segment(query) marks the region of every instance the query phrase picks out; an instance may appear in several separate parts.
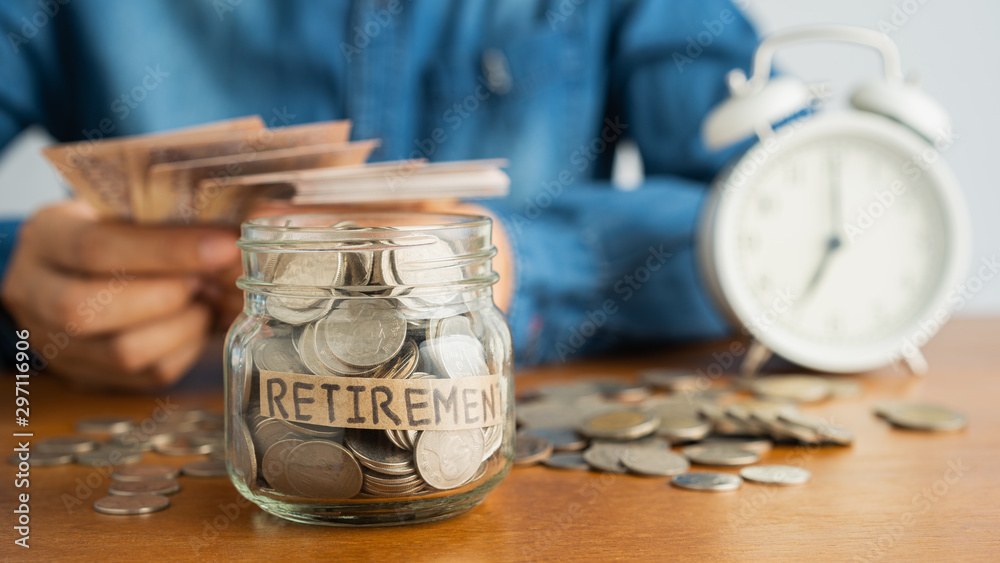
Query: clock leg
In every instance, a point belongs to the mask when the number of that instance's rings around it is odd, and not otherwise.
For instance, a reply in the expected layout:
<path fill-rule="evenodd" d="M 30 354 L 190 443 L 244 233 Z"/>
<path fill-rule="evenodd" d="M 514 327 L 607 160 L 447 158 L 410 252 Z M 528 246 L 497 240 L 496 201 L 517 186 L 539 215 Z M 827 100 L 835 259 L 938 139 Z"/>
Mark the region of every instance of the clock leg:
<path fill-rule="evenodd" d="M 763 366 L 772 356 L 773 352 L 759 341 L 753 340 L 750 344 L 749 348 L 740 368 L 740 377 L 746 379 L 751 379 L 755 377 Z"/>
<path fill-rule="evenodd" d="M 927 361 L 918 348 L 911 354 L 904 354 L 901 361 L 908 369 L 912 375 L 924 376 L 928 373 L 929 365 Z"/>

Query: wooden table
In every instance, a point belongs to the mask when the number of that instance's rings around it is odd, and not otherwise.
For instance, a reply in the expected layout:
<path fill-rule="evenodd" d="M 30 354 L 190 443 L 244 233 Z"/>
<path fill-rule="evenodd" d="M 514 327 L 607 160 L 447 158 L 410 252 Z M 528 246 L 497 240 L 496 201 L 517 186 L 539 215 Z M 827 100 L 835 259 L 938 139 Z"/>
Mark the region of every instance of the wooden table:
<path fill-rule="evenodd" d="M 298 559 L 406 561 L 667 559 L 878 560 L 1000 560 L 1000 319 L 954 321 L 925 349 L 933 372 L 923 380 L 888 370 L 857 377 L 864 390 L 858 398 L 839 399 L 803 408 L 855 430 L 858 439 L 852 448 L 776 448 L 763 461 L 801 465 L 813 472 L 813 480 L 804 486 L 779 488 L 747 484 L 732 493 L 698 493 L 671 488 L 666 479 L 561 471 L 540 467 L 517 469 L 481 505 L 462 516 L 436 523 L 396 528 L 345 529 L 293 524 L 271 516 L 242 500 L 226 479 L 182 478 L 182 489 L 167 511 L 141 516 L 119 517 L 94 513 L 90 503 L 104 495 L 109 481 L 87 468 L 74 466 L 32 469 L 30 493 L 30 551 L 13 545 L 14 505 L 14 467 L 5 465 L 0 528 L 4 530 L 0 556 L 48 560 L 189 559 L 223 560 Z M 31 428 L 37 438 L 71 431 L 75 418 L 102 412 L 147 417 L 156 404 L 152 397 L 92 396 L 69 393 L 47 378 L 37 376 L 31 383 Z M 518 389 L 587 374 L 616 374 L 631 378 L 639 368 L 654 366 L 705 366 L 725 342 L 639 359 L 609 359 L 528 371 L 519 376 Z M 960 432 L 924 433 L 894 429 L 870 413 L 873 402 L 897 398 L 934 401 L 959 408 L 969 416 L 969 428 Z M 4 377 L 3 441 L 9 453 L 13 440 L 12 378 Z M 176 404 L 222 408 L 222 398 L 216 394 L 168 396 Z M 145 462 L 183 463 L 186 459 L 147 454 Z M 65 501 L 83 501 L 66 508 Z"/>

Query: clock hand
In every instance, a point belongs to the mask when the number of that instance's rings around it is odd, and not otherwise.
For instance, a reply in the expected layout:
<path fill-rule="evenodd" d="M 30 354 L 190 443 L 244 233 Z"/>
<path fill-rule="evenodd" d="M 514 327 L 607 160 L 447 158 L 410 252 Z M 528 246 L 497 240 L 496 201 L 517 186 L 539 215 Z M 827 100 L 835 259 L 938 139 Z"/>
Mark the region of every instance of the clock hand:
<path fill-rule="evenodd" d="M 825 251 L 815 272 L 807 284 L 799 298 L 799 302 L 803 303 L 807 297 L 811 295 L 818 285 L 829 265 L 834 254 L 843 244 L 841 233 L 843 229 L 843 219 L 841 190 L 841 164 L 838 152 L 829 161 L 830 189 L 831 233 L 827 240 Z"/>

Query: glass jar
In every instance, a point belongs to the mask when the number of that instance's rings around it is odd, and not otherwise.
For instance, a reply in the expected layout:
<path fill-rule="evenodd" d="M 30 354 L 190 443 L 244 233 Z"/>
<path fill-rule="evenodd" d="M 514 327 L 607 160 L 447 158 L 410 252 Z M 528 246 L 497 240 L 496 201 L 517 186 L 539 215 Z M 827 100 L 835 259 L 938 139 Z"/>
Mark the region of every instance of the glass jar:
<path fill-rule="evenodd" d="M 242 225 L 243 275 L 237 284 L 245 293 L 245 309 L 230 328 L 226 346 L 226 435 L 229 476 L 240 492 L 267 512 L 295 521 L 335 525 L 385 525 L 431 521 L 458 514 L 478 504 L 509 473 L 513 455 L 513 405 L 512 352 L 509 328 L 492 300 L 492 285 L 499 279 L 492 269 L 491 221 L 486 217 L 405 213 L 371 213 L 344 215 L 292 215 L 251 220 Z"/>

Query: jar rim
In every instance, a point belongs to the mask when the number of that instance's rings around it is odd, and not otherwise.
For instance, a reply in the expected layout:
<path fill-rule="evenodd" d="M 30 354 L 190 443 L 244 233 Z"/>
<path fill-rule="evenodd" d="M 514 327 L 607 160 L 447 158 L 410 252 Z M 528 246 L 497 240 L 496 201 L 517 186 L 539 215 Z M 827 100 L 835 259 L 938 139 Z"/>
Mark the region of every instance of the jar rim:
<path fill-rule="evenodd" d="M 259 217 L 245 221 L 242 226 L 244 233 L 248 230 L 303 232 L 322 232 L 330 229 L 338 221 L 355 221 L 378 218 L 395 218 L 418 217 L 426 219 L 426 223 L 401 222 L 391 226 L 364 227 L 370 232 L 428 231 L 432 231 L 479 227 L 492 224 L 491 220 L 488 216 L 472 214 L 408 211 L 363 211 L 361 212 L 289 214 Z M 323 222 L 328 224 L 300 224 L 305 221 Z"/>

